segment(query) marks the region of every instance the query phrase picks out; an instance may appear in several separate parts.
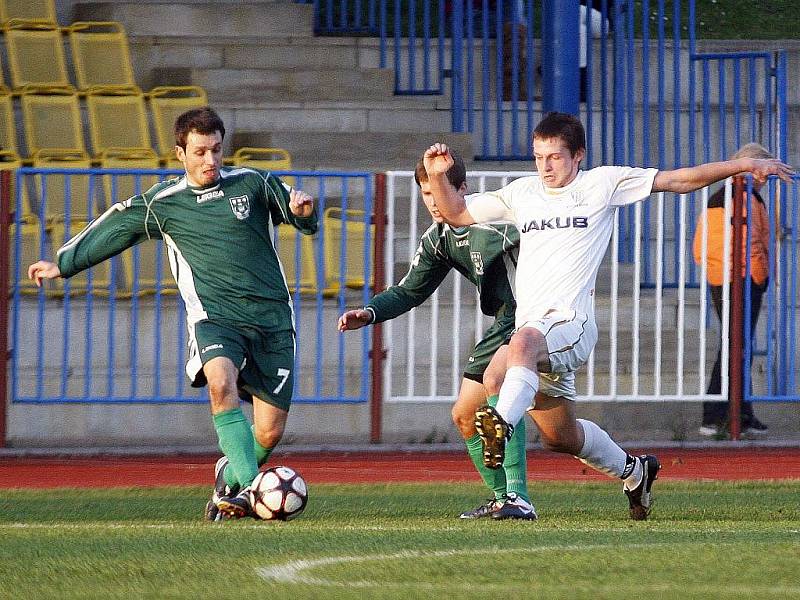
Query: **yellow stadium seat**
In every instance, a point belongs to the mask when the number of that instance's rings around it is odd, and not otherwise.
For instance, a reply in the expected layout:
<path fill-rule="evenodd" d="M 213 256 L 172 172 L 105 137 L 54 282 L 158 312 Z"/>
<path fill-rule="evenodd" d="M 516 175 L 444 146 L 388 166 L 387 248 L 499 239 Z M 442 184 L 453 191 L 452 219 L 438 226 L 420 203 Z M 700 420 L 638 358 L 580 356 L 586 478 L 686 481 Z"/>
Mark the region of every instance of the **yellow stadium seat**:
<path fill-rule="evenodd" d="M 301 294 L 315 294 L 319 291 L 323 296 L 332 296 L 335 290 L 327 287 L 317 268 L 314 237 L 303 234 L 290 225 L 282 224 L 277 227 L 276 250 L 284 272 L 290 292 L 294 293 L 298 288 Z M 298 255 L 298 242 L 299 244 L 299 258 Z"/>
<path fill-rule="evenodd" d="M 116 256 L 66 280 L 59 278 L 54 279 L 55 285 L 51 295 L 65 295 L 69 289 L 69 295 L 82 295 L 88 293 L 104 297 L 109 296 L 124 297 L 130 294 L 125 288 L 123 283 L 125 279 L 123 262 Z M 53 225 L 52 233 L 54 246 L 58 249 L 87 226 L 88 222 L 84 220 L 73 220 L 68 222 L 59 222 Z"/>
<path fill-rule="evenodd" d="M 234 166 L 248 166 L 267 171 L 291 171 L 291 156 L 287 150 L 279 148 L 260 148 L 244 147 L 235 151 L 231 161 Z M 294 186 L 295 182 L 294 177 L 281 176 L 281 179 L 290 186 Z"/>
<path fill-rule="evenodd" d="M 33 88 L 23 92 L 20 97 L 20 101 L 25 129 L 25 139 L 29 157 L 42 150 L 57 149 L 76 151 L 85 155 L 84 137 L 78 96 L 74 91 Z"/>
<path fill-rule="evenodd" d="M 14 113 L 11 94 L 4 90 L 0 90 L 0 151 L 11 157 L 18 157 L 17 134 L 15 124 Z"/>
<path fill-rule="evenodd" d="M 176 118 L 187 110 L 208 105 L 206 92 L 201 87 L 193 86 L 181 86 L 177 87 L 161 86 L 152 89 L 147 95 L 149 100 L 156 136 L 156 146 L 159 156 L 165 160 L 169 160 L 175 156 L 174 150 L 175 144 L 173 129 Z"/>
<path fill-rule="evenodd" d="M 0 26 L 4 27 L 21 22 L 44 24 L 57 25 L 57 19 L 54 0 L 0 0 Z"/>
<path fill-rule="evenodd" d="M 87 175 L 63 174 L 38 174 L 33 176 L 36 199 L 35 208 L 42 206 L 42 210 L 34 210 L 38 214 L 44 214 L 48 222 L 79 221 L 87 222 L 100 214 L 104 207 L 97 201 L 100 182 L 99 178 Z M 33 167 L 44 169 L 87 169 L 91 166 L 89 158 L 79 152 L 63 150 L 41 150 L 34 156 Z"/>
<path fill-rule="evenodd" d="M 98 158 L 110 150 L 121 150 L 146 151 L 151 149 L 151 141 L 144 97 L 140 92 L 132 93 L 124 93 L 118 88 L 96 88 L 86 94 L 86 101 L 90 138 L 94 156 Z"/>
<path fill-rule="evenodd" d="M 356 209 L 347 209 L 342 219 L 343 211 L 340 207 L 328 207 L 323 214 L 323 227 L 325 246 L 325 254 L 326 276 L 329 286 L 335 289 L 339 288 L 342 282 L 349 288 L 363 288 L 365 284 L 364 271 L 366 262 L 365 249 L 366 227 L 364 221 L 364 211 Z M 342 253 L 343 239 L 346 235 L 344 242 L 345 249 L 344 272 L 342 274 Z M 370 244 L 374 239 L 374 225 L 370 225 Z M 370 276 L 370 286 L 374 275 L 374 268 Z"/>
<path fill-rule="evenodd" d="M 9 26 L 5 33 L 5 37 L 12 88 L 16 90 L 23 90 L 31 86 L 73 90 L 67 70 L 61 30 L 55 26 L 45 24 L 25 23 L 17 23 Z"/>
<path fill-rule="evenodd" d="M 125 289 L 135 295 L 150 295 L 158 293 L 170 295 L 178 294 L 178 289 L 171 272 L 167 248 L 165 242 L 155 239 L 146 241 L 120 254 L 124 265 Z M 156 268 L 160 263 L 160 273 Z"/>
<path fill-rule="evenodd" d="M 103 177 L 105 195 L 108 205 L 125 200 L 146 191 L 161 179 L 158 175 L 107 175 Z M 100 167 L 106 169 L 121 169 L 125 170 L 138 169 L 160 169 L 159 160 L 152 149 L 132 150 L 112 149 L 103 153 L 100 160 Z"/>
<path fill-rule="evenodd" d="M 127 35 L 123 25 L 117 22 L 95 22 L 81 21 L 73 23 L 67 28 L 78 89 L 88 91 L 98 88 L 113 88 L 130 92 L 141 92 L 135 82 Z"/>

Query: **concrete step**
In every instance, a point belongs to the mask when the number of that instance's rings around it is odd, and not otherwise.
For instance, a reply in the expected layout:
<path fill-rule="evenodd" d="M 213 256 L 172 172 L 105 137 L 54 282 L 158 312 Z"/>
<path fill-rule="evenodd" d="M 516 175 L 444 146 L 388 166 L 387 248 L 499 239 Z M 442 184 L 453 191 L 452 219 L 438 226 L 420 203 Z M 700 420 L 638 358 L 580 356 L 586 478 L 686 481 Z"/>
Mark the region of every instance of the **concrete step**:
<path fill-rule="evenodd" d="M 320 170 L 376 171 L 392 169 L 402 165 L 412 168 L 425 150 L 433 141 L 440 140 L 450 145 L 463 155 L 469 156 L 473 155 L 471 135 L 444 131 L 392 133 L 373 131 L 350 132 L 346 131 L 330 132 L 306 131 L 270 131 L 268 125 L 260 129 L 243 127 L 239 124 L 238 113 L 232 141 L 233 146 L 280 147 L 290 151 L 294 168 Z"/>
<path fill-rule="evenodd" d="M 240 69 L 217 68 L 213 69 L 191 69 L 186 84 L 202 86 L 207 92 L 212 103 L 250 105 L 272 102 L 307 102 L 316 100 L 328 102 L 341 101 L 350 103 L 358 101 L 388 101 L 392 99 L 394 87 L 393 73 L 386 69 L 265 69 Z M 174 77 L 168 77 L 164 83 L 174 81 Z"/>
<path fill-rule="evenodd" d="M 196 36 L 197 32 L 208 31 L 210 37 L 231 39 L 241 36 L 256 36 L 266 38 L 277 36 L 284 37 L 289 33 L 293 36 L 313 36 L 313 6 L 288 2 L 199 2 L 194 0 L 187 2 L 127 2 L 123 1 L 103 2 L 75 2 L 73 12 L 75 20 L 109 20 L 123 22 L 129 35 L 164 35 L 172 37 Z"/>

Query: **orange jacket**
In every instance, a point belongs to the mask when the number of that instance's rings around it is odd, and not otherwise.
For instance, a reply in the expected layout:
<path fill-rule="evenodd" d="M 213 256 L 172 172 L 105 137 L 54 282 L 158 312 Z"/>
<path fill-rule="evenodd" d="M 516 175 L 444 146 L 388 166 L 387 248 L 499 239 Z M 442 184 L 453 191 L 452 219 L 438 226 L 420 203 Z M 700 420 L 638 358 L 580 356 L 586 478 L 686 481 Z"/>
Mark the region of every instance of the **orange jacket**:
<path fill-rule="evenodd" d="M 702 264 L 702 236 L 703 218 L 707 219 L 708 224 L 707 239 L 707 279 L 710 285 L 721 286 L 724 281 L 723 273 L 724 217 L 724 187 L 709 198 L 707 209 L 700 215 L 693 240 L 693 251 L 695 263 Z M 753 210 L 750 265 L 752 281 L 761 286 L 765 282 L 769 274 L 769 220 L 764 202 L 758 193 L 754 192 L 751 204 Z M 746 276 L 747 246 L 747 192 L 744 191 L 742 216 L 744 221 L 742 237 L 742 278 Z M 732 258 L 729 253 L 729 263 L 732 269 Z M 730 234 L 731 244 L 733 236 L 732 230 Z"/>

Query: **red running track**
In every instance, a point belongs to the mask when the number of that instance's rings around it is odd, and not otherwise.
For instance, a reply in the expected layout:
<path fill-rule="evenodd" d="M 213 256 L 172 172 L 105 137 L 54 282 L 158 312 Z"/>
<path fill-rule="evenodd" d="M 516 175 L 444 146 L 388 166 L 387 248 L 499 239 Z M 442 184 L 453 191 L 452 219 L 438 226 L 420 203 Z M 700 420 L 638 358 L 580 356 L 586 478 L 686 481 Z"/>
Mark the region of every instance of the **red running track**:
<path fill-rule="evenodd" d="M 213 481 L 213 466 L 218 456 L 59 458 L 4 458 L 0 463 L 0 488 L 108 487 L 191 485 L 211 485 Z M 391 452 L 341 452 L 307 453 L 276 452 L 269 464 L 283 464 L 294 467 L 309 483 L 478 482 L 479 478 L 466 453 L 452 452 L 433 453 Z M 659 477 L 668 480 L 727 480 L 800 479 L 800 448 L 755 448 L 727 449 L 664 449 L 655 451 L 663 467 Z M 536 450 L 528 452 L 528 473 L 530 481 L 600 481 L 608 479 L 570 456 Z"/>

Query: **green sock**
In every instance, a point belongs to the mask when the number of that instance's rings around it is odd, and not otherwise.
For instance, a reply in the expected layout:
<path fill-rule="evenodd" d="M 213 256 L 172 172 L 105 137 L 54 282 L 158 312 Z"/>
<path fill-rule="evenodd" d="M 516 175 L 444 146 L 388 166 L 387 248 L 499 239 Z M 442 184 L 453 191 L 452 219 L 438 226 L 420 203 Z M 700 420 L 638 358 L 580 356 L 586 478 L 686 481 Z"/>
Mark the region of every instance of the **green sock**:
<path fill-rule="evenodd" d="M 506 492 L 506 472 L 502 469 L 489 469 L 484 465 L 482 444 L 479 436 L 476 432 L 474 435 L 465 441 L 468 453 L 474 465 L 487 487 L 493 490 L 495 498 L 501 498 Z"/>
<path fill-rule="evenodd" d="M 236 484 L 244 487 L 250 484 L 258 472 L 258 465 L 256 460 L 252 434 L 247 420 L 240 407 L 227 411 L 212 416 L 213 422 L 218 436 L 220 449 L 228 458 L 230 467 L 225 469 L 225 478 L 227 485 Z M 231 477 L 235 477 L 235 482 L 229 481 Z"/>
<path fill-rule="evenodd" d="M 526 428 L 524 415 L 522 420 L 515 426 L 511 439 L 506 443 L 505 458 L 502 471 L 505 475 L 506 488 L 505 493 L 512 492 L 530 502 L 527 483 L 526 440 Z M 489 405 L 495 407 L 499 399 L 499 395 L 492 395 L 486 400 Z"/>
<path fill-rule="evenodd" d="M 259 444 L 255 436 L 255 429 L 253 425 L 251 428 L 253 435 L 253 439 L 256 459 L 259 466 L 264 465 L 267 461 L 273 449 L 274 448 L 266 448 Z"/>

